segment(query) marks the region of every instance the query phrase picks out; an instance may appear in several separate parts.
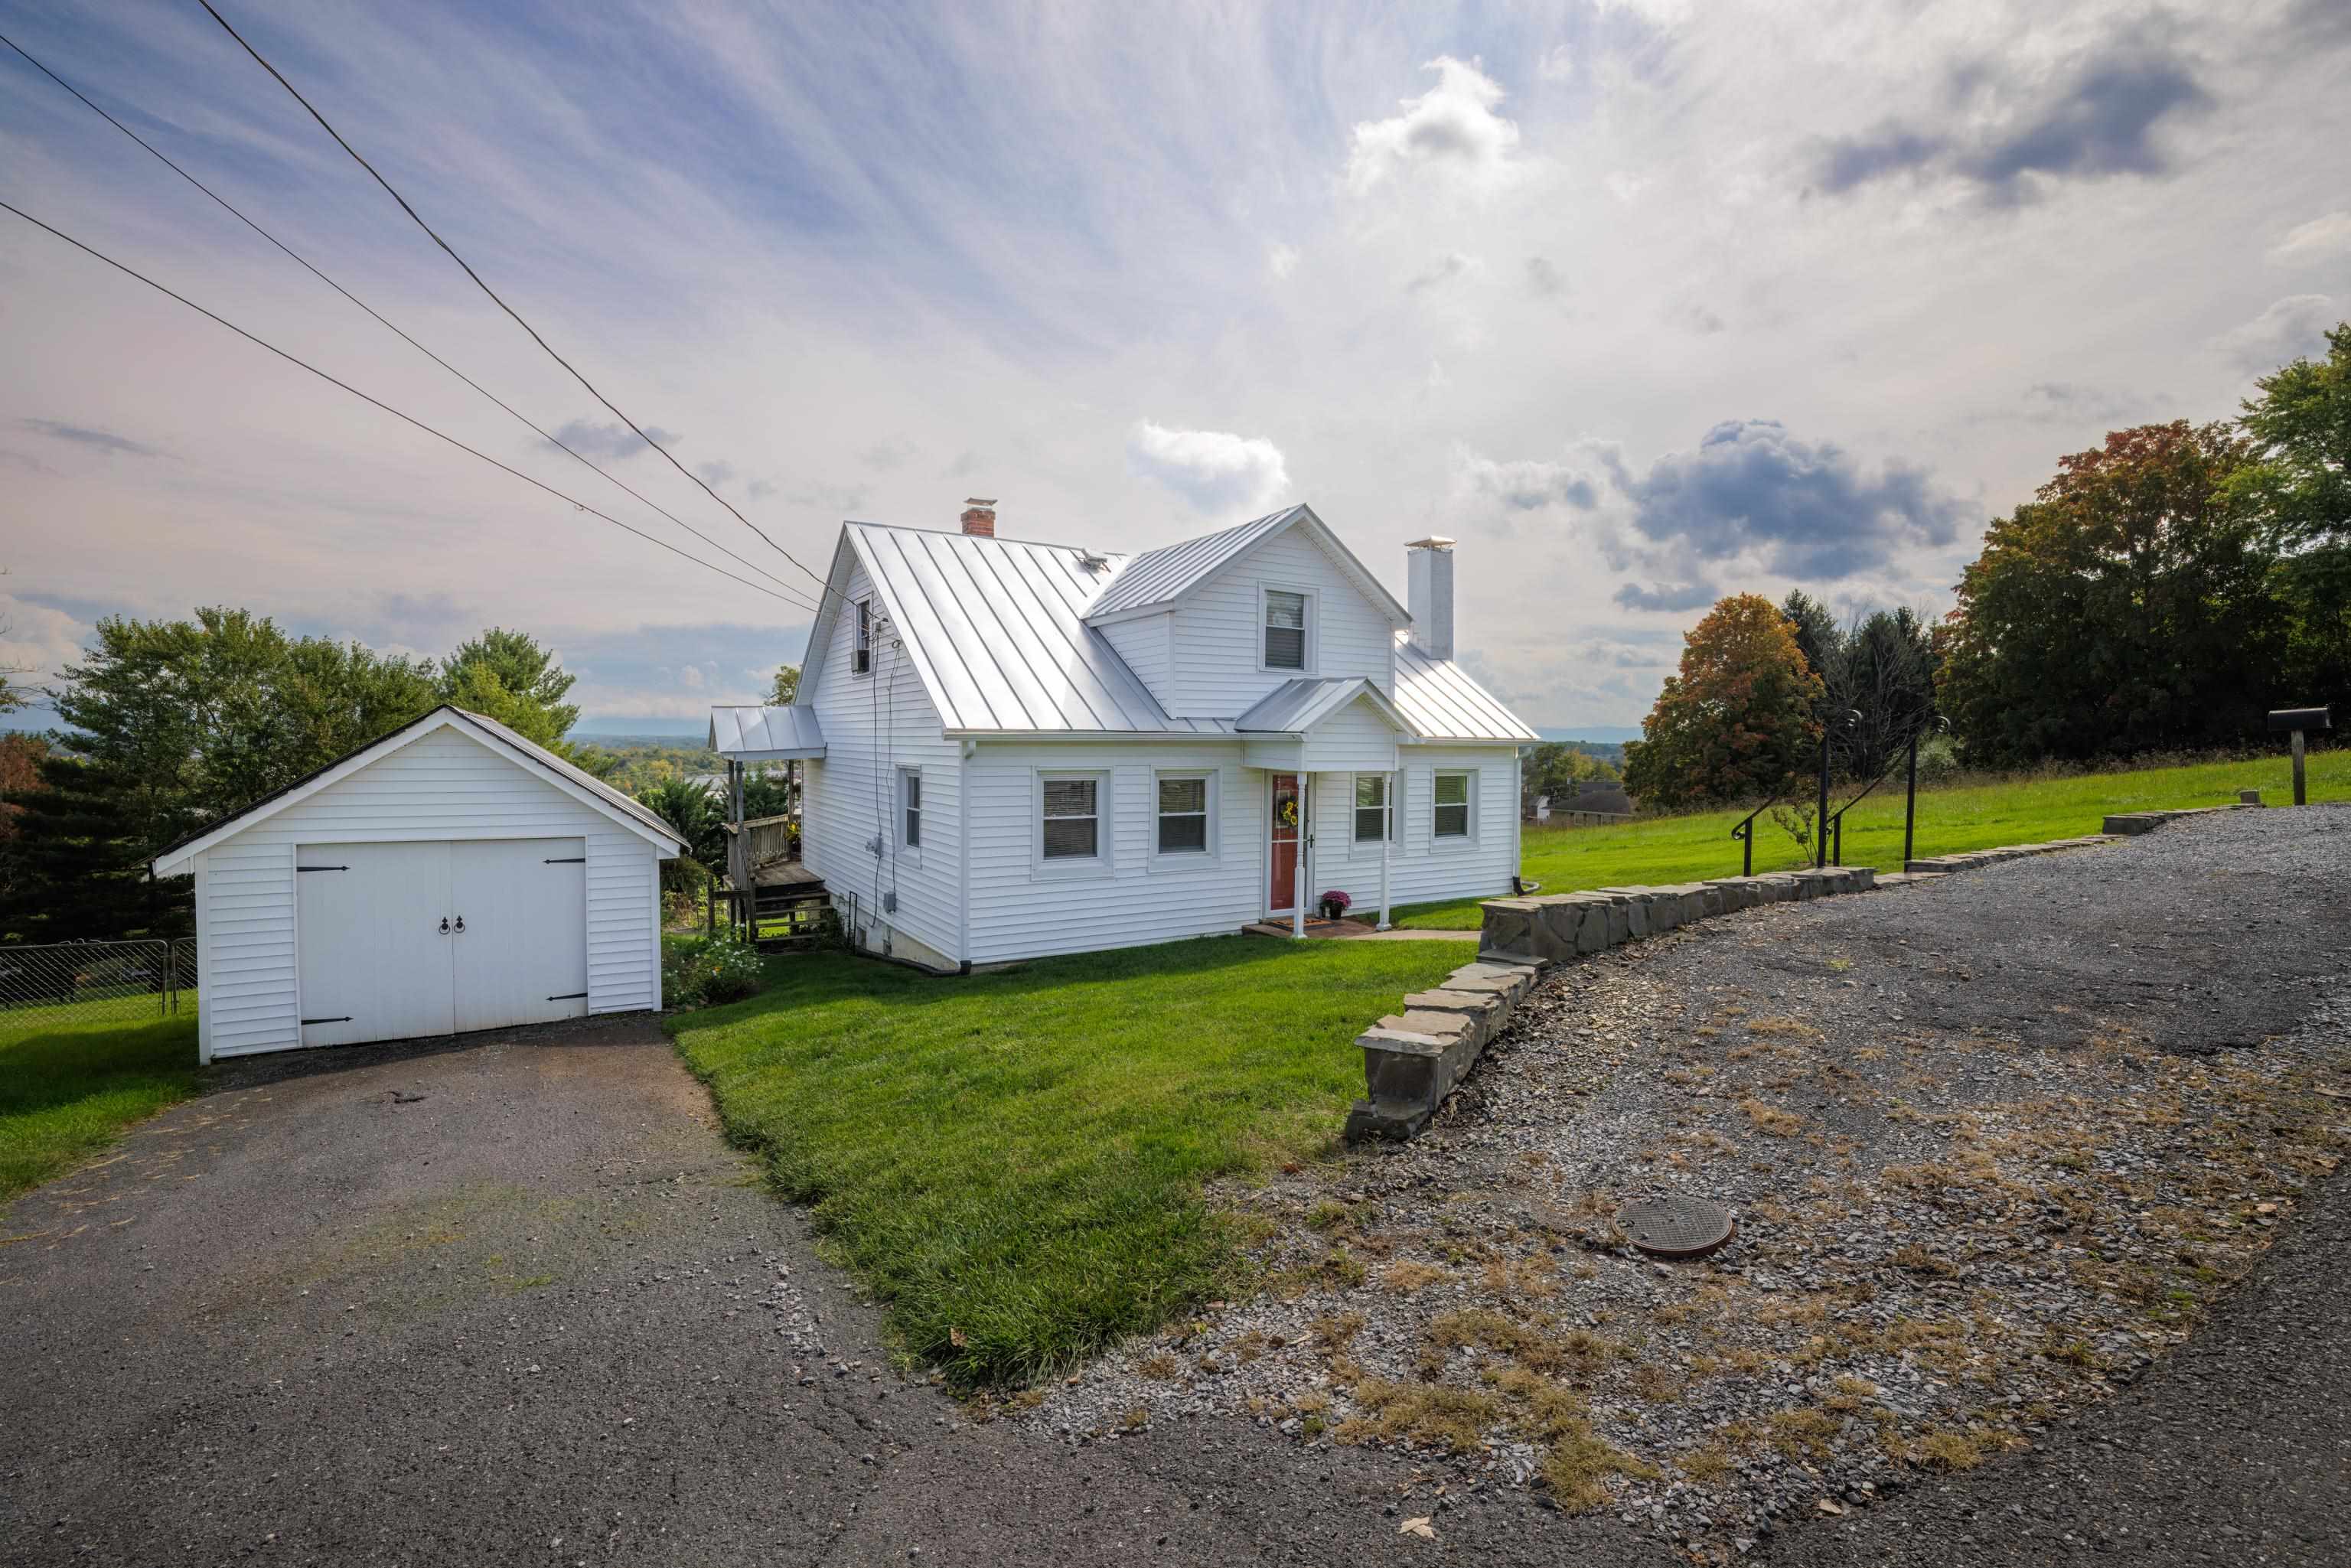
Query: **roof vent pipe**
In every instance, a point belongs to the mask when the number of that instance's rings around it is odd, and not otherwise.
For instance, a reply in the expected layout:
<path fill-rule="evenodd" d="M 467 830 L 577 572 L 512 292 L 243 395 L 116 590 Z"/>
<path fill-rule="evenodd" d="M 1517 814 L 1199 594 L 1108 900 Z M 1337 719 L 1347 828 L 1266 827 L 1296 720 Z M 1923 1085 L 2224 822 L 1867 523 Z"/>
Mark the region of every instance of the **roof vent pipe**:
<path fill-rule="evenodd" d="M 964 535 L 993 538 L 995 531 L 996 514 L 994 498 L 967 498 L 967 508 L 960 516 L 961 531 Z"/>
<path fill-rule="evenodd" d="M 1448 661 L 1454 657 L 1454 539 L 1433 536 L 1408 544 L 1408 608 L 1411 617 L 1410 641 L 1429 658 Z"/>

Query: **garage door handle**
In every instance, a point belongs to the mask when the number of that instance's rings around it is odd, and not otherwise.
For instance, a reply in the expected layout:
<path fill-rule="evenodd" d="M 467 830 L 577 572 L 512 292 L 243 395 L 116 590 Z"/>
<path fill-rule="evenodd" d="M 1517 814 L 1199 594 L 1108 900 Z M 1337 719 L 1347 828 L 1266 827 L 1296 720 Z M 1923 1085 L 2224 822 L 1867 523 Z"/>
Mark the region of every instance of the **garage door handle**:
<path fill-rule="evenodd" d="M 441 934 L 448 934 L 451 928 L 448 917 L 442 917 L 439 928 Z"/>
<path fill-rule="evenodd" d="M 455 930 L 460 934 L 465 933 L 465 925 L 462 914 L 456 917 Z"/>

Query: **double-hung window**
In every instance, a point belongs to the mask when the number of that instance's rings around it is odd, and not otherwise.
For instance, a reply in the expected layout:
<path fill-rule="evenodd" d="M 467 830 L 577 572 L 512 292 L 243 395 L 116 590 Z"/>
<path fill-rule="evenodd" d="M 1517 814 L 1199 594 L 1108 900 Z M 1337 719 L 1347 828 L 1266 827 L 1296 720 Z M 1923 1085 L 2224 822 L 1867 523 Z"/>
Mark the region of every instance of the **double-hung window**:
<path fill-rule="evenodd" d="M 1046 862 L 1088 860 L 1100 857 L 1099 779 L 1092 777 L 1045 778 L 1041 781 L 1041 858 Z"/>
<path fill-rule="evenodd" d="M 1434 784 L 1432 833 L 1437 839 L 1470 837 L 1472 831 L 1472 772 L 1440 770 L 1434 775 Z"/>
<path fill-rule="evenodd" d="M 1210 851 L 1210 809 L 1209 779 L 1207 775 L 1161 776 L 1156 782 L 1156 852 L 1161 855 L 1207 855 Z"/>
<path fill-rule="evenodd" d="M 1264 666 L 1269 669 L 1304 670 L 1307 666 L 1307 648 L 1309 601 L 1303 592 L 1268 589 L 1263 595 L 1262 652 Z"/>
<path fill-rule="evenodd" d="M 872 668 L 873 620 L 872 600 L 861 599 L 854 603 L 854 637 L 852 657 L 852 673 L 862 674 L 870 673 Z"/>
<path fill-rule="evenodd" d="M 918 849 L 922 842 L 922 777 L 919 768 L 905 768 L 899 770 L 903 848 Z"/>
<path fill-rule="evenodd" d="M 1354 815 L 1353 840 L 1357 842 L 1377 842 L 1393 836 L 1393 824 L 1389 778 L 1383 774 L 1357 774 L 1354 779 Z"/>

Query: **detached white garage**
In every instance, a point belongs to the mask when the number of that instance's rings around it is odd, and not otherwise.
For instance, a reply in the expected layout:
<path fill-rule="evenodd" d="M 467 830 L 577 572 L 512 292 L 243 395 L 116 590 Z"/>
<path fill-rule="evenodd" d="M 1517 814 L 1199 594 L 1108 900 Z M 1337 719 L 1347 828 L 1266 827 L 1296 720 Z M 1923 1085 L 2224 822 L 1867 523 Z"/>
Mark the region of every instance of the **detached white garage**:
<path fill-rule="evenodd" d="M 153 873 L 195 877 L 200 1058 L 454 1033 L 661 1006 L 659 865 L 684 847 L 653 811 L 486 716 L 445 706 L 158 856 Z"/>

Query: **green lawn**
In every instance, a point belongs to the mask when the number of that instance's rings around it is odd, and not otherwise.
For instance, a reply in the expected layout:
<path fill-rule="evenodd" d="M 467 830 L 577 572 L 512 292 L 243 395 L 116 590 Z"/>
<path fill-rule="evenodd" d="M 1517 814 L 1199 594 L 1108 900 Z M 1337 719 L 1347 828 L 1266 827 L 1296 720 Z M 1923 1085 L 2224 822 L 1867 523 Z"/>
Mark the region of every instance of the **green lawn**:
<path fill-rule="evenodd" d="M 135 1022 L 13 1023 L 0 1018 L 0 1201 L 50 1178 L 111 1143 L 125 1127 L 193 1092 L 201 1074 L 196 1063 L 196 1022 L 192 1001 L 175 1017 Z"/>
<path fill-rule="evenodd" d="M 2292 802 L 2290 761 L 2283 757 L 2088 775 L 1964 783 L 1919 792 L 1915 854 L 1922 856 L 2071 837 L 2098 831 L 2107 812 L 2210 805 L 2234 801 L 2241 789 L 2259 789 L 2270 805 Z M 1625 827 L 1524 829 L 1521 872 L 1549 894 L 1606 886 L 1677 883 L 1740 873 L 1741 845 L 1727 836 L 1745 810 L 1646 819 Z M 1843 863 L 1898 871 L 1903 849 L 1903 789 L 1898 773 L 1845 818 Z M 2313 801 L 2351 799 L 2351 750 L 2333 750 L 2308 758 L 2308 793 Z M 1399 907 L 1395 924 L 1430 929 L 1473 929 L 1481 923 L 1478 902 L 1473 900 Z M 1792 839 L 1766 817 L 1757 821 L 1754 869 L 1761 873 L 1809 863 Z M 1854 793 L 1849 786 L 1832 794 L 1833 810 Z"/>
<path fill-rule="evenodd" d="M 1452 943 L 1282 942 L 1230 936 L 1032 963 L 1014 970 L 944 979 L 829 951 L 773 960 L 769 989 L 747 1002 L 678 1017 L 671 1024 L 686 1062 L 710 1083 L 730 1134 L 763 1155 L 778 1187 L 812 1208 L 834 1254 L 887 1304 L 904 1347 L 965 1384 L 1019 1382 L 1061 1366 L 1125 1334 L 1150 1329 L 1235 1282 L 1233 1224 L 1203 1202 L 1203 1183 L 1331 1146 L 1363 1077 L 1353 1036 L 1407 992 L 1427 986 L 1468 956 Z"/>

